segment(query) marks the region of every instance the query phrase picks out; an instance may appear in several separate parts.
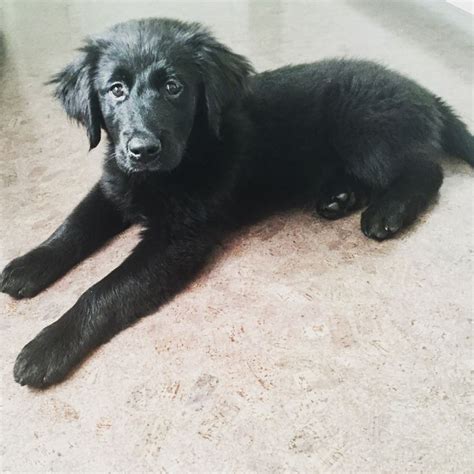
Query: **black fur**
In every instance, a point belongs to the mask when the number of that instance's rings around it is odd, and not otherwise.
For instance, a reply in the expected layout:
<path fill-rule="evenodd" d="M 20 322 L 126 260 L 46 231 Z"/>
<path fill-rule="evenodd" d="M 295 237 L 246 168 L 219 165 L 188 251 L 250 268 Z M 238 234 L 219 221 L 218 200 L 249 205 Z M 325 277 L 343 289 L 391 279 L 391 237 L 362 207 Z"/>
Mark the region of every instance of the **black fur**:
<path fill-rule="evenodd" d="M 141 242 L 117 269 L 86 291 L 64 316 L 46 328 L 22 350 L 13 369 L 16 382 L 42 388 L 60 381 L 86 354 L 141 317 L 156 310 L 188 284 L 208 260 L 219 239 L 230 231 L 271 211 L 294 206 L 309 207 L 331 220 L 368 205 L 360 222 L 365 235 L 380 240 L 391 236 L 413 221 L 434 198 L 442 182 L 442 172 L 434 157 L 451 153 L 473 164 L 473 137 L 446 104 L 413 81 L 369 61 L 330 60 L 254 74 L 248 61 L 215 40 L 202 26 L 163 19 L 150 19 L 119 24 L 102 36 L 88 40 L 78 59 L 53 78 L 57 95 L 69 116 L 86 126 L 91 147 L 98 145 L 103 129 L 109 144 L 102 178 L 54 234 L 40 246 L 6 266 L 0 279 L 1 290 L 16 298 L 33 297 L 130 224 L 140 222 L 144 227 Z"/>

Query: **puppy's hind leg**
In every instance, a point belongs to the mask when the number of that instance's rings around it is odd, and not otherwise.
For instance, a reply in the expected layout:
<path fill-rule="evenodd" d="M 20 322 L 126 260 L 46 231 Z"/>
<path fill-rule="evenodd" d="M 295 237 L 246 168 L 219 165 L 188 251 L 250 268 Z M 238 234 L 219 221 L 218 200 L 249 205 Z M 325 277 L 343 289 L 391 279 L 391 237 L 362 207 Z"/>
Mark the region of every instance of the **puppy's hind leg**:
<path fill-rule="evenodd" d="M 429 204 L 433 200 L 443 181 L 443 176 L 441 168 L 438 164 L 421 155 L 408 156 L 399 175 L 378 196 L 362 214 L 361 221 L 361 229 L 366 236 L 377 240 L 383 240 L 392 236 L 405 227 L 413 222 L 416 218 Z"/>

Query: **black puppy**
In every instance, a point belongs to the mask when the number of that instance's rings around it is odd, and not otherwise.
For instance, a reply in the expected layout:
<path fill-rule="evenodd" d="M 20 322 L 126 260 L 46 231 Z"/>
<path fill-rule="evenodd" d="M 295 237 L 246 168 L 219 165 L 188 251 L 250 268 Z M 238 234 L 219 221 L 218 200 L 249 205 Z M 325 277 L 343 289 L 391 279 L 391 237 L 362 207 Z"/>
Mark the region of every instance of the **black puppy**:
<path fill-rule="evenodd" d="M 92 149 L 97 145 L 104 129 L 109 145 L 102 178 L 54 234 L 40 246 L 10 263 L 1 274 L 0 289 L 16 298 L 33 297 L 130 224 L 138 222 L 145 226 L 140 243 L 118 268 L 83 294 L 72 308 L 23 348 L 13 369 L 16 382 L 41 388 L 60 381 L 86 354 L 143 316 L 151 313 L 185 287 L 203 266 L 223 234 L 272 211 L 292 206 L 312 207 L 326 218 L 338 218 L 368 203 L 362 215 L 362 231 L 368 236 L 380 240 L 389 237 L 414 220 L 436 194 L 443 180 L 440 166 L 429 159 L 436 155 L 452 154 L 474 164 L 474 140 L 463 124 L 442 101 L 414 82 L 376 64 L 364 61 L 331 60 L 255 74 L 247 60 L 216 41 L 202 26 L 165 19 L 150 19 L 119 24 L 102 36 L 87 40 L 78 59 L 55 76 L 56 94 L 68 114 L 86 127 Z"/>

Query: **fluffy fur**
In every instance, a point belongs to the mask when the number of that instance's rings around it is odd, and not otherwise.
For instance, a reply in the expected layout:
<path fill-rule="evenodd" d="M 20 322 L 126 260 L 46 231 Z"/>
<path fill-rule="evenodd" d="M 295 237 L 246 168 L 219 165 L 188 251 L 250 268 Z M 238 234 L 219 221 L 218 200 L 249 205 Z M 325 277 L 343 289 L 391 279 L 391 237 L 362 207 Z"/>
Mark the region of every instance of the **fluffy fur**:
<path fill-rule="evenodd" d="M 140 318 L 156 310 L 188 284 L 206 263 L 220 238 L 237 227 L 279 209 L 302 205 L 332 220 L 367 205 L 361 219 L 362 230 L 369 238 L 387 239 L 412 222 L 436 194 L 442 182 L 442 171 L 432 157 L 452 154 L 474 164 L 474 138 L 446 104 L 413 81 L 370 61 L 328 60 L 255 74 L 248 61 L 214 39 L 203 26 L 165 19 L 150 19 L 119 24 L 101 36 L 88 39 L 78 58 L 51 80 L 68 115 L 86 127 L 91 147 L 97 146 L 104 132 L 109 145 L 102 178 L 53 235 L 34 250 L 12 261 L 2 272 L 0 289 L 16 298 L 33 297 L 129 225 L 139 222 L 144 226 L 141 242 L 119 267 L 84 293 L 73 307 L 23 348 L 15 363 L 14 376 L 18 383 L 42 388 L 61 381 L 86 354 Z"/>

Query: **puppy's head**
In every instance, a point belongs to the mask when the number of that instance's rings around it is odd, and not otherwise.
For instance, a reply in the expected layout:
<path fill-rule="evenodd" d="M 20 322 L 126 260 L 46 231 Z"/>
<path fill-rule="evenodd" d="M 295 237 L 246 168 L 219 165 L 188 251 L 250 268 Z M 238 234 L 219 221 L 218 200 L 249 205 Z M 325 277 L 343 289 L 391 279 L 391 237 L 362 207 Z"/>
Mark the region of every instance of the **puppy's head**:
<path fill-rule="evenodd" d="M 127 172 L 156 171 L 168 171 L 177 167 L 183 158 L 199 104 L 205 104 L 209 132 L 219 137 L 222 113 L 227 106 L 238 98 L 244 90 L 247 76 L 253 71 L 248 61 L 218 42 L 200 24 L 164 19 L 149 19 L 125 22 L 114 27 L 102 36 L 88 39 L 78 58 L 53 78 L 51 82 L 57 84 L 55 95 L 62 103 L 68 115 L 86 127 L 91 149 L 99 144 L 102 128 L 106 131 L 113 148 L 113 156 L 120 168 Z"/>

